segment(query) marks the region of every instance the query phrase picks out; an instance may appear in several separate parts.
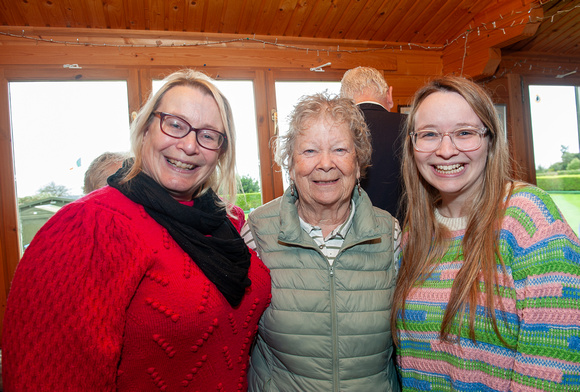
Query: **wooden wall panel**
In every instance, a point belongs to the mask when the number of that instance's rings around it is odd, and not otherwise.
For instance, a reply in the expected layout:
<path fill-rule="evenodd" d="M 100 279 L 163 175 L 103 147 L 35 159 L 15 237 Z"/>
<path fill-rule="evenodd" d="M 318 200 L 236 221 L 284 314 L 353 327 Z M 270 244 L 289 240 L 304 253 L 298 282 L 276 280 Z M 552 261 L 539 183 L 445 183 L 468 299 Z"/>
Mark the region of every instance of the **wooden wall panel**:
<path fill-rule="evenodd" d="M 0 67 L 0 202 L 0 306 L 0 328 L 1 328 L 6 305 L 6 299 L 8 295 L 11 280 L 20 257 L 20 250 L 18 232 L 17 205 L 14 178 L 14 171 L 12 153 L 12 141 L 10 125 L 8 93 L 8 82 L 2 69 Z"/>

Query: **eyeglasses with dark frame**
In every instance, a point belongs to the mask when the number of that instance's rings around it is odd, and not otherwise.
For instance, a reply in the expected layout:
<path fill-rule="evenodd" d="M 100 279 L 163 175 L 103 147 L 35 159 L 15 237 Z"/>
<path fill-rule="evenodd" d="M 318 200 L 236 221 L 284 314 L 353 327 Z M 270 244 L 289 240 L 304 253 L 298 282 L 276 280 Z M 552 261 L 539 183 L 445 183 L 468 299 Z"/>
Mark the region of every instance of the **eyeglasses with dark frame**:
<path fill-rule="evenodd" d="M 168 136 L 179 139 L 186 137 L 190 132 L 195 131 L 197 143 L 202 147 L 209 150 L 219 150 L 227 139 L 226 135 L 218 131 L 211 129 L 200 129 L 192 127 L 187 121 L 178 116 L 163 112 L 157 111 L 152 114 L 160 119 L 160 128 L 162 132 Z"/>
<path fill-rule="evenodd" d="M 444 137 L 449 136 L 452 143 L 456 149 L 462 152 L 467 152 L 476 150 L 481 146 L 483 137 L 487 135 L 488 129 L 485 127 L 481 128 L 465 127 L 449 132 L 441 133 L 434 130 L 426 129 L 410 132 L 409 135 L 412 141 L 414 149 L 419 152 L 435 152 L 440 146 Z"/>

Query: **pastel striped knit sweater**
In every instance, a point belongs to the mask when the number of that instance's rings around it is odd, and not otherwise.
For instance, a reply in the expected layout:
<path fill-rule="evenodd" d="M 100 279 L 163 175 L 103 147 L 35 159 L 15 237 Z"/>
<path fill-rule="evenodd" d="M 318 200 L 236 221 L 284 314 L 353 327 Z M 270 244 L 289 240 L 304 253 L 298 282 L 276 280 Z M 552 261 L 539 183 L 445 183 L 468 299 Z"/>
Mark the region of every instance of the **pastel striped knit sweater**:
<path fill-rule="evenodd" d="M 424 284 L 411 292 L 407 300 L 405 325 L 398 319 L 400 345 L 397 357 L 404 391 L 580 391 L 580 242 L 570 227 L 564 220 L 550 197 L 543 191 L 534 187 L 526 187 L 516 191 L 511 198 L 502 224 L 500 250 L 507 269 L 507 274 L 498 266 L 499 282 L 503 289 L 502 300 L 505 311 L 495 308 L 501 335 L 514 349 L 504 346 L 493 331 L 491 323 L 485 315 L 483 294 L 477 308 L 475 325 L 476 343 L 470 339 L 468 333 L 468 320 L 464 322 L 459 344 L 442 343 L 438 337 L 442 319 L 449 297 L 453 280 L 462 265 L 462 253 L 457 256 L 465 230 L 452 231 L 453 238 L 448 252 Z"/>

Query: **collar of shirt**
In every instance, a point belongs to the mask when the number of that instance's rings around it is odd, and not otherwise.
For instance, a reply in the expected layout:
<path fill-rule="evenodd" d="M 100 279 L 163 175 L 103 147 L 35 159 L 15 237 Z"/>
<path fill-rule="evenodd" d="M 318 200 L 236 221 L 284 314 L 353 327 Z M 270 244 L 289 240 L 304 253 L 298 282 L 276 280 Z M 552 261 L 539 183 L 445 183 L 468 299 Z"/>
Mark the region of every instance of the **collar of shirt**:
<path fill-rule="evenodd" d="M 351 206 L 350 213 L 348 217 L 344 223 L 338 226 L 322 240 L 326 242 L 334 238 L 341 238 L 343 241 L 352 224 L 353 219 L 355 212 L 355 204 L 353 200 L 351 200 Z M 321 229 L 320 227 L 311 225 L 299 217 L 300 224 L 301 228 L 313 238 L 317 237 L 322 238 Z"/>
<path fill-rule="evenodd" d="M 361 101 L 363 102 L 358 102 L 357 105 L 365 104 L 365 103 L 377 105 L 383 107 L 385 110 L 390 111 L 381 104 L 377 102 L 373 101 Z"/>

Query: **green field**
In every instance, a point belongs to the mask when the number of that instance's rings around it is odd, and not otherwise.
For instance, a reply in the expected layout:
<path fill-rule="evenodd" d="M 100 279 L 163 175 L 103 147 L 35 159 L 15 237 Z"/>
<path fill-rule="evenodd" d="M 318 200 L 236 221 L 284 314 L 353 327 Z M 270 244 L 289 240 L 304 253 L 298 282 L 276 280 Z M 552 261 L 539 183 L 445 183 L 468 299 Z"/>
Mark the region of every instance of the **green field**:
<path fill-rule="evenodd" d="M 580 220 L 580 194 L 576 193 L 556 193 L 548 192 L 564 216 L 565 218 L 577 235 L 579 234 Z"/>

